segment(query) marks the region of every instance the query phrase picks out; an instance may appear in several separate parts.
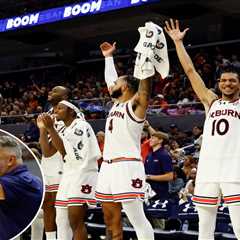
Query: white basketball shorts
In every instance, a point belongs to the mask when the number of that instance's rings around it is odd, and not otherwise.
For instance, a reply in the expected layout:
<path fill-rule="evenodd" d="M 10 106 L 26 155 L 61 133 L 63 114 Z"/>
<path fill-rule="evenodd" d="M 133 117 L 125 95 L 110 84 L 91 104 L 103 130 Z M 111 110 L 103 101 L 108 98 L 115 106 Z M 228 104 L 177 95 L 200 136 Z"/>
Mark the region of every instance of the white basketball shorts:
<path fill-rule="evenodd" d="M 145 173 L 144 166 L 142 161 L 127 161 L 123 160 L 116 162 L 109 163 L 107 162 L 103 162 L 99 173 L 96 191 L 96 200 L 103 202 L 118 202 L 129 201 L 137 199 L 144 199 L 145 187 Z"/>
<path fill-rule="evenodd" d="M 93 205 L 93 207 L 96 203 L 95 194 L 96 185 L 97 181 L 97 171 L 94 171 L 86 173 L 79 172 L 79 170 L 75 170 L 77 171 L 71 173 L 71 175 L 67 174 L 64 174 L 61 182 L 59 186 L 58 192 L 56 198 L 55 206 L 65 208 L 69 206 L 80 206 L 84 204 Z"/>
<path fill-rule="evenodd" d="M 194 194 L 192 201 L 193 201 L 195 205 L 207 206 L 212 207 L 218 206 L 221 202 L 223 200 L 225 205 L 240 205 L 240 182 L 236 183 L 226 182 L 224 183 L 196 183 Z"/>

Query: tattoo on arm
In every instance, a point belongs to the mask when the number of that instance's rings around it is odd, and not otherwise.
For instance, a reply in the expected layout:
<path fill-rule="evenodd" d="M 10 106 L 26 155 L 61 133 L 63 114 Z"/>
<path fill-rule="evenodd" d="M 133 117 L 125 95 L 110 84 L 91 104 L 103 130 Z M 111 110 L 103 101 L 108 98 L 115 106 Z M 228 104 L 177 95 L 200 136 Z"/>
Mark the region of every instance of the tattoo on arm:
<path fill-rule="evenodd" d="M 147 95 L 149 99 L 150 97 L 152 85 L 152 82 L 150 78 L 146 78 L 148 79 L 141 80 L 139 84 L 138 93 L 140 94 L 142 93 Z"/>

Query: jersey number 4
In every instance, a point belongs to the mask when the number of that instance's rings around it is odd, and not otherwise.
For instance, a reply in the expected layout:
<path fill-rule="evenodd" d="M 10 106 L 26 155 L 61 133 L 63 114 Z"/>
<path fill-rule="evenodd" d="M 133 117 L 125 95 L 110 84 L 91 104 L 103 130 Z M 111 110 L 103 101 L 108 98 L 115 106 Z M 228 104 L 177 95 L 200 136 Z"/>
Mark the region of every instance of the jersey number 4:
<path fill-rule="evenodd" d="M 229 128 L 229 122 L 225 119 L 221 119 L 219 120 L 214 120 L 212 124 L 212 136 L 216 135 L 214 134 L 217 133 L 219 135 L 224 135 L 228 132 Z"/>
<path fill-rule="evenodd" d="M 112 134 L 113 128 L 113 119 L 111 119 L 109 123 L 108 131 L 109 130 Z"/>

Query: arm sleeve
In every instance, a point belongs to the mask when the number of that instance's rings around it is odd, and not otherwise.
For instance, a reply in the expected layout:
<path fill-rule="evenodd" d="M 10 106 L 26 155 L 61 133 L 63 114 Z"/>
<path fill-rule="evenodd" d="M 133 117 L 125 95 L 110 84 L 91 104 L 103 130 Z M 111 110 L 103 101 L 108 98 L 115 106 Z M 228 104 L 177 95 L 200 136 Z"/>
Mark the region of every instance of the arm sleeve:
<path fill-rule="evenodd" d="M 105 72 L 104 70 L 105 81 L 107 85 L 108 89 L 112 86 L 115 85 L 116 79 L 117 81 L 118 76 L 117 72 L 115 68 L 113 57 L 106 57 L 105 60 Z"/>
<path fill-rule="evenodd" d="M 9 203 L 13 203 L 17 201 L 20 195 L 24 194 L 24 190 L 23 185 L 22 187 L 19 180 L 18 182 L 15 178 L 5 177 L 1 177 L 0 179 L 0 183 L 3 189 L 5 197 L 5 201 Z"/>

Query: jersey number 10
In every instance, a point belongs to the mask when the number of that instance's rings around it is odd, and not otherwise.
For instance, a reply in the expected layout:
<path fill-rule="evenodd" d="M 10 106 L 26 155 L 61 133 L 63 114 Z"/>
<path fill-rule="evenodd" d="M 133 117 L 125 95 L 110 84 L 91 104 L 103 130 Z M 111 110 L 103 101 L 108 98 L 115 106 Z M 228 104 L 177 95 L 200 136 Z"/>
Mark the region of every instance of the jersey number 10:
<path fill-rule="evenodd" d="M 219 135 L 224 135 L 228 132 L 229 128 L 229 122 L 225 119 L 221 119 L 219 120 L 214 120 L 212 124 L 212 136 L 216 135 L 215 134 L 215 132 Z"/>

